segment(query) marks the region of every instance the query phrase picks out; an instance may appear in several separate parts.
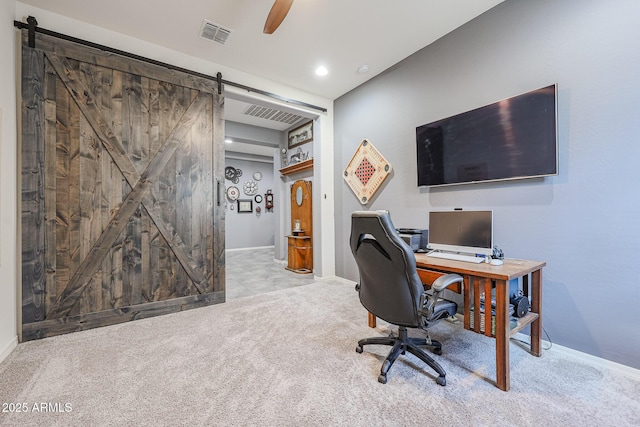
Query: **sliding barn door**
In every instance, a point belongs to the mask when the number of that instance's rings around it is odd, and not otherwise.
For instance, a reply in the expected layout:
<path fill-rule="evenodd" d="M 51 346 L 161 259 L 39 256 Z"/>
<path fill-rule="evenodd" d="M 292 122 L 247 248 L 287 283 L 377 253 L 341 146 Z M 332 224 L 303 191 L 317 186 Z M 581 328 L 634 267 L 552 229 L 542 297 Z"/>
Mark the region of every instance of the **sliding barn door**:
<path fill-rule="evenodd" d="M 223 181 L 223 96 L 216 82 L 36 33 L 35 48 L 27 45 L 27 30 L 22 31 L 22 137 L 21 141 L 22 249 L 22 337 L 23 341 L 187 309 L 224 301 L 224 211 L 219 202 L 219 183 Z"/>

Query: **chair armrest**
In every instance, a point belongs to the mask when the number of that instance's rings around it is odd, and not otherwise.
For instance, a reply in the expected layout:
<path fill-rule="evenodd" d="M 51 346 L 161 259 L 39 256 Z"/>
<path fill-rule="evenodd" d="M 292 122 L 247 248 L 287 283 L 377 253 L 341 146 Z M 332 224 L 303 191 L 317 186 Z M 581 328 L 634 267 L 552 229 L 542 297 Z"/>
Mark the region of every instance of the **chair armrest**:
<path fill-rule="evenodd" d="M 463 282 L 463 277 L 457 274 L 451 273 L 443 275 L 434 281 L 431 286 L 432 294 L 430 297 L 425 291 L 421 298 L 421 307 L 424 307 L 421 311 L 422 315 L 429 319 L 432 317 L 440 293 L 445 289 L 453 284 Z"/>
<path fill-rule="evenodd" d="M 463 280 L 462 276 L 457 274 L 451 273 L 440 276 L 431 286 L 431 290 L 432 288 L 434 292 L 440 292 L 451 285 L 455 283 L 461 283 Z"/>

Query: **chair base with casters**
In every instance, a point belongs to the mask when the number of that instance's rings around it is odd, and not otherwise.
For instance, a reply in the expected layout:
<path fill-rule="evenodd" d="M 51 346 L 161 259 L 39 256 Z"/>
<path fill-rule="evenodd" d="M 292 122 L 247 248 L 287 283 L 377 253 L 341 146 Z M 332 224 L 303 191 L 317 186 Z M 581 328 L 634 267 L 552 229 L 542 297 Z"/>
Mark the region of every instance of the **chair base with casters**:
<path fill-rule="evenodd" d="M 442 355 L 442 346 L 440 342 L 431 339 L 428 332 L 428 327 L 442 319 L 454 316 L 457 310 L 457 304 L 451 301 L 438 298 L 442 291 L 455 283 L 461 283 L 463 280 L 462 276 L 455 274 L 445 274 L 436 280 L 431 286 L 432 292 L 431 296 L 425 292 L 420 296 L 420 305 L 422 309 L 418 311 L 420 319 L 419 327 L 427 333 L 426 338 L 409 338 L 407 327 L 399 325 L 398 336 L 378 337 L 363 339 L 358 342 L 356 352 L 363 353 L 363 345 L 390 345 L 392 349 L 383 363 L 378 380 L 381 384 L 386 384 L 388 371 L 400 355 L 408 351 L 432 368 L 438 375 L 436 383 L 442 386 L 446 386 L 446 371 L 420 347 L 429 347 L 434 354 Z M 360 284 L 356 284 L 356 290 L 360 291 Z"/>
<path fill-rule="evenodd" d="M 369 338 L 360 340 L 355 352 L 362 353 L 364 345 L 387 345 L 392 346 L 391 350 L 384 362 L 383 362 L 378 380 L 381 384 L 386 384 L 388 371 L 399 356 L 407 351 L 417 357 L 436 371 L 439 375 L 436 379 L 436 383 L 442 386 L 446 385 L 446 373 L 442 367 L 423 350 L 418 346 L 426 346 L 431 347 L 433 353 L 438 355 L 442 354 L 441 345 L 438 341 L 422 338 L 414 338 L 408 337 L 408 331 L 406 327 L 399 326 L 398 336 L 380 337 Z"/>

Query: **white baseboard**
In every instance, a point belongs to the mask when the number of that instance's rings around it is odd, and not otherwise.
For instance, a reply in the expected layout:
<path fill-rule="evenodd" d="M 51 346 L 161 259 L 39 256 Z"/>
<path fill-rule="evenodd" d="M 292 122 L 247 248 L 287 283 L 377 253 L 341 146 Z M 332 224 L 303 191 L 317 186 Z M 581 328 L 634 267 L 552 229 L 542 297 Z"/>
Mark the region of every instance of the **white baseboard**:
<path fill-rule="evenodd" d="M 225 252 L 230 252 L 247 251 L 263 249 L 271 249 L 276 247 L 273 245 L 269 246 L 253 247 L 242 248 L 226 249 L 225 248 Z"/>
<path fill-rule="evenodd" d="M 582 362 L 586 363 L 598 368 L 609 369 L 636 381 L 640 381 L 640 369 L 638 369 L 611 361 L 566 347 L 560 345 L 556 343 L 551 343 L 542 339 L 542 349 L 547 348 L 551 345 L 551 349 L 545 351 L 552 351 L 567 355 L 578 359 Z M 528 343 L 529 341 L 529 336 L 521 333 L 517 333 L 512 337 Z"/>
<path fill-rule="evenodd" d="M 18 342 L 18 338 L 16 335 L 0 352 L 0 364 L 17 346 Z"/>
<path fill-rule="evenodd" d="M 314 274 L 314 279 L 320 281 L 334 281 L 349 285 L 351 285 L 355 286 L 356 282 L 337 276 L 329 276 L 325 277 L 315 276 Z"/>

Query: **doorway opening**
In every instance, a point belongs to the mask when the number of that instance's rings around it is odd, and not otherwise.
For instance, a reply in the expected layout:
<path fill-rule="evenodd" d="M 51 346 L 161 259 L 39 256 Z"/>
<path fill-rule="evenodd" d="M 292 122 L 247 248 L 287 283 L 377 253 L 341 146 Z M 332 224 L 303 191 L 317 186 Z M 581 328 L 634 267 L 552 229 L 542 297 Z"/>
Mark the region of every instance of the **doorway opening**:
<path fill-rule="evenodd" d="M 289 105 L 281 105 L 257 96 L 239 92 L 227 87 L 225 103 L 225 170 L 229 172 L 225 177 L 225 245 L 226 267 L 226 299 L 232 299 L 313 283 L 313 275 L 301 276 L 285 269 L 287 262 L 287 252 L 285 236 L 288 225 L 290 183 L 283 179 L 279 171 L 283 167 L 281 149 L 286 146 L 288 131 L 306 122 L 317 118 L 317 114 Z M 273 207 L 267 208 L 267 193 L 273 201 Z"/>

